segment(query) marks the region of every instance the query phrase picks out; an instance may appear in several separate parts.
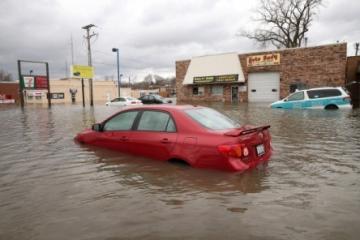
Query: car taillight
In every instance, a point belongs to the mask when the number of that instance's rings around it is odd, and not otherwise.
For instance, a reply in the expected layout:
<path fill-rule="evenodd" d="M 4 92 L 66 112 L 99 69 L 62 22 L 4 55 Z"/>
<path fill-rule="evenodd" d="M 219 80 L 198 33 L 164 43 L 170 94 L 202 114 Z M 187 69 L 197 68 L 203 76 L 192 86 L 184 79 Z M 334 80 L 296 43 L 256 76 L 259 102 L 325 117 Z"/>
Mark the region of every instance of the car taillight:
<path fill-rule="evenodd" d="M 132 101 L 131 104 L 136 104 L 136 101 Z"/>
<path fill-rule="evenodd" d="M 342 99 L 345 101 L 351 101 L 351 100 L 350 96 L 347 96 Z"/>
<path fill-rule="evenodd" d="M 246 157 L 249 155 L 249 151 L 247 147 L 246 147 L 242 144 L 231 144 L 229 145 L 219 145 L 218 147 L 218 151 L 225 156 L 230 157 L 234 157 L 241 158 L 242 156 Z"/>

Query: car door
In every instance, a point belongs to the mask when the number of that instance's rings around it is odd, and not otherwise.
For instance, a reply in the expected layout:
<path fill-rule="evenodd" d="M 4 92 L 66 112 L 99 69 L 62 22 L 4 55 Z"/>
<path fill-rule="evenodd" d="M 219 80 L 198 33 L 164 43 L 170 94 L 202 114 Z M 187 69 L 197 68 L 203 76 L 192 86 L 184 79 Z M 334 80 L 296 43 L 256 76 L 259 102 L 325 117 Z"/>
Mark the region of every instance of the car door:
<path fill-rule="evenodd" d="M 143 104 L 148 104 L 149 102 L 149 97 L 150 96 L 146 95 L 142 97 L 141 100 Z"/>
<path fill-rule="evenodd" d="M 156 103 L 156 100 L 154 96 L 153 95 L 149 95 L 148 97 L 149 99 L 149 103 L 152 104 Z"/>
<path fill-rule="evenodd" d="M 305 107 L 304 95 L 304 91 L 299 91 L 294 93 L 288 97 L 286 102 L 284 104 L 284 108 L 291 109 L 300 109 Z"/>
<path fill-rule="evenodd" d="M 132 141 L 132 151 L 136 154 L 155 159 L 160 160 L 168 160 L 170 157 L 177 140 L 177 134 L 175 122 L 171 116 L 168 112 L 154 110 L 146 110 L 142 112 L 138 122 L 136 128 L 133 132 L 131 137 Z"/>
<path fill-rule="evenodd" d="M 114 116 L 103 123 L 102 132 L 100 133 L 98 145 L 108 148 L 125 152 L 129 152 L 130 147 L 131 143 L 131 136 L 133 131 L 133 127 L 135 120 L 139 113 L 140 112 L 135 110 L 131 111 L 132 110 L 128 111 L 122 112 Z"/>

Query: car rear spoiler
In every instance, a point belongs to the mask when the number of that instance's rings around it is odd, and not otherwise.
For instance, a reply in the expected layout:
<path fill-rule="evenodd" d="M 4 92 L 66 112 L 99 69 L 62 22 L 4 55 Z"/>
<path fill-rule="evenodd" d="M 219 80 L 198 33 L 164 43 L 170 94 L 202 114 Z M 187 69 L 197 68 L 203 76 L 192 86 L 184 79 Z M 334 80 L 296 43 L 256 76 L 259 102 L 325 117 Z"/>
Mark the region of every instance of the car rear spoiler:
<path fill-rule="evenodd" d="M 264 126 L 258 127 L 247 129 L 238 129 L 234 130 L 224 133 L 225 134 L 223 135 L 230 136 L 236 137 L 245 135 L 253 133 L 262 131 L 270 128 L 270 125 L 266 125 Z"/>

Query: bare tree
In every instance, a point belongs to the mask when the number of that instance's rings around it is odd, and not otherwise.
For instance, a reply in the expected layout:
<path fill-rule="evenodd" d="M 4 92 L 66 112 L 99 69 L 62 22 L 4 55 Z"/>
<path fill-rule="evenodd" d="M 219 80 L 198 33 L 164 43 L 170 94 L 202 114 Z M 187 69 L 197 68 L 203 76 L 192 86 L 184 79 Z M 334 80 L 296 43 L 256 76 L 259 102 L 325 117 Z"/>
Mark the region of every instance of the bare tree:
<path fill-rule="evenodd" d="M 4 70 L 0 70 L 0 81 L 10 81 L 14 80 L 12 79 L 12 75 L 10 73 L 6 73 Z"/>
<path fill-rule="evenodd" d="M 262 24 L 262 26 L 253 32 L 241 32 L 240 35 L 256 41 L 265 45 L 270 43 L 271 44 L 278 48 L 284 48 L 301 47 L 305 36 L 305 33 L 309 31 L 310 26 L 316 13 L 317 8 L 322 4 L 322 0 L 261 0 L 257 12 L 258 17 L 254 19 Z"/>

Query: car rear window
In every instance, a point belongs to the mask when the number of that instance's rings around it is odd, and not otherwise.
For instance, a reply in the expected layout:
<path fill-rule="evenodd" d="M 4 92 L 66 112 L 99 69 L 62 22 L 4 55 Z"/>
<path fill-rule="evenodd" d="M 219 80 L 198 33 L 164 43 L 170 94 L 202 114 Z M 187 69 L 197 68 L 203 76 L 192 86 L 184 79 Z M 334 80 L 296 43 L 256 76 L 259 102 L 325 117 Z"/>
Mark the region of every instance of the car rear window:
<path fill-rule="evenodd" d="M 307 93 L 310 99 L 322 98 L 329 97 L 341 96 L 342 95 L 341 92 L 337 89 L 323 89 L 321 90 L 311 90 L 307 91 Z"/>
<path fill-rule="evenodd" d="M 191 109 L 185 110 L 185 113 L 189 116 L 194 120 L 203 126 L 209 129 L 216 130 L 220 130 L 240 127 L 239 123 L 229 118 L 223 114 L 215 110 L 208 108 L 199 108 L 195 109 Z"/>

